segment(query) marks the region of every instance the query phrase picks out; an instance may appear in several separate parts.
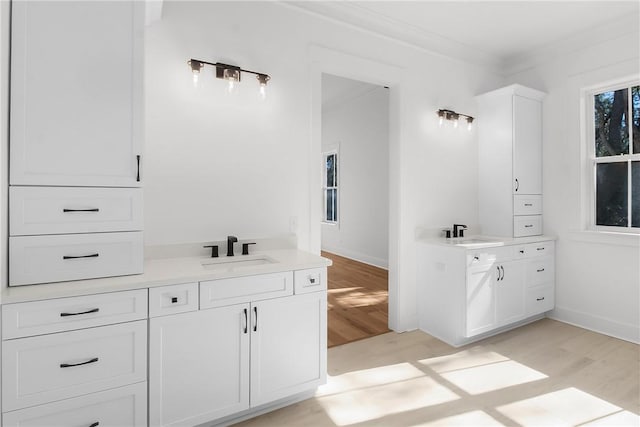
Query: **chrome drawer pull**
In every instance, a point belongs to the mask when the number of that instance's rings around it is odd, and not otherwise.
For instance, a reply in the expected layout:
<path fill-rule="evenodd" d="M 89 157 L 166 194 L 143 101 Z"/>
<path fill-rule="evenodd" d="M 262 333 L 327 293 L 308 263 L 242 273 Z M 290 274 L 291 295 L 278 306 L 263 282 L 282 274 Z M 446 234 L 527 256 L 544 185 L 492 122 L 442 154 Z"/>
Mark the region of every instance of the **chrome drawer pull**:
<path fill-rule="evenodd" d="M 91 427 L 95 427 L 99 426 L 100 423 L 99 422 L 95 422 L 90 425 L 88 426 Z"/>
<path fill-rule="evenodd" d="M 64 363 L 60 364 L 60 368 L 66 368 L 80 366 L 89 364 L 94 363 L 99 361 L 99 358 L 96 357 L 86 361 L 74 364 L 70 364 Z"/>
<path fill-rule="evenodd" d="M 544 297 L 540 297 L 542 298 L 537 298 L 536 301 L 541 301 L 545 299 Z"/>
<path fill-rule="evenodd" d="M 99 312 L 99 308 L 94 308 L 83 312 L 79 312 L 71 313 L 66 312 L 60 313 L 60 316 L 63 317 L 73 316 L 82 315 Z"/>
<path fill-rule="evenodd" d="M 64 208 L 63 211 L 64 213 L 75 212 L 99 212 L 99 208 L 80 209 L 70 209 Z"/>
<path fill-rule="evenodd" d="M 95 253 L 93 254 L 78 256 L 63 256 L 63 260 L 72 259 L 88 258 L 92 258 L 99 257 L 99 253 Z"/>
<path fill-rule="evenodd" d="M 543 268 L 535 270 L 538 272 L 543 272 L 546 270 Z"/>

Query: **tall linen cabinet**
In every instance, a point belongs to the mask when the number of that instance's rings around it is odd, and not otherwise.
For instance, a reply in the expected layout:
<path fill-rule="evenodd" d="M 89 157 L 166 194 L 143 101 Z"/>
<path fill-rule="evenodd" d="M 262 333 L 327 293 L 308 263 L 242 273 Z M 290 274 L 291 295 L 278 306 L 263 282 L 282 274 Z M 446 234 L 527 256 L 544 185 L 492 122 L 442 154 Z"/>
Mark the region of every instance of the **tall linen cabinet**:
<path fill-rule="evenodd" d="M 37 2 L 13 1 L 11 12 L 10 192 L 10 249 L 9 281 L 11 286 L 141 273 L 143 244 L 141 172 L 143 131 L 143 74 L 144 2 L 118 1 L 65 2 L 61 1 Z"/>
<path fill-rule="evenodd" d="M 488 235 L 516 237 L 542 235 L 542 100 L 545 93 L 519 85 L 512 85 L 477 96 L 478 109 L 479 173 L 479 223 L 483 234 Z"/>

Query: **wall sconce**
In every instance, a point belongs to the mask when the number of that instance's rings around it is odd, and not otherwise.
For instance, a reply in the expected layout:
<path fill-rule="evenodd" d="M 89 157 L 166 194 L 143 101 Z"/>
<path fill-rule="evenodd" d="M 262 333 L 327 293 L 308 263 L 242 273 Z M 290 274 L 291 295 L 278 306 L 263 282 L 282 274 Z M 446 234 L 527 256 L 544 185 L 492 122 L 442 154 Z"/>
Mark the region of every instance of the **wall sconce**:
<path fill-rule="evenodd" d="M 232 65 L 220 63 L 213 63 L 195 59 L 191 59 L 187 62 L 192 69 L 194 85 L 197 85 L 199 75 L 205 64 L 215 67 L 215 74 L 216 78 L 223 79 L 228 82 L 228 91 L 231 92 L 235 89 L 236 83 L 241 81 L 242 72 L 254 74 L 259 82 L 260 87 L 259 92 L 263 100 L 266 96 L 266 88 L 267 82 L 271 79 L 269 75 L 249 70 L 241 69 L 240 67 Z"/>
<path fill-rule="evenodd" d="M 446 109 L 438 109 L 437 113 L 439 117 L 439 124 L 441 127 L 445 120 L 453 121 L 453 127 L 457 128 L 460 120 L 464 118 L 467 124 L 467 129 L 470 131 L 472 128 L 472 124 L 474 120 L 474 117 Z"/>

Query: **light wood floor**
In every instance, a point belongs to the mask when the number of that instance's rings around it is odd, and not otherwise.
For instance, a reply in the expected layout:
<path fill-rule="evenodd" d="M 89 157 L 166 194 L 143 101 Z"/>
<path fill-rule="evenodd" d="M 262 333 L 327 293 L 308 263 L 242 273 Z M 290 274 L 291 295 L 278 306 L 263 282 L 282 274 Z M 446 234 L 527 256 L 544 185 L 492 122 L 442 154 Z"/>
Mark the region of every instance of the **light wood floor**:
<path fill-rule="evenodd" d="M 388 274 L 386 270 L 326 252 L 321 255 L 332 260 L 333 264 L 328 270 L 328 346 L 331 347 L 389 332 L 388 326 Z"/>
<path fill-rule="evenodd" d="M 640 355 L 639 346 L 549 319 L 539 321 L 468 346 L 456 349 L 420 331 L 398 334 L 392 332 L 330 349 L 328 357 L 328 381 L 313 398 L 242 423 L 243 427 L 274 426 L 383 426 L 387 427 L 444 425 L 483 426 L 579 426 L 587 425 L 640 426 Z"/>

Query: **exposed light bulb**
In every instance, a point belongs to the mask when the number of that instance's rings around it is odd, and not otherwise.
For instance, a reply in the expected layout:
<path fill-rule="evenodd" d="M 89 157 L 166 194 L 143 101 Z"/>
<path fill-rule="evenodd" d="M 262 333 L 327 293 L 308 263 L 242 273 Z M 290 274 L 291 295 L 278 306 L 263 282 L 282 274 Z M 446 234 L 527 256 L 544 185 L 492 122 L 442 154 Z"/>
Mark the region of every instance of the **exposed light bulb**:
<path fill-rule="evenodd" d="M 453 122 L 453 127 L 456 128 L 458 127 L 459 121 L 460 120 L 454 119 Z"/>
<path fill-rule="evenodd" d="M 466 118 L 467 124 L 467 130 L 470 131 L 471 131 L 473 126 L 472 124 L 474 120 L 474 118 L 472 117 L 468 117 Z"/>
<path fill-rule="evenodd" d="M 194 72 L 193 75 L 193 83 L 194 87 L 197 87 L 198 83 L 199 76 L 199 72 Z"/>
<path fill-rule="evenodd" d="M 439 125 L 441 128 L 444 122 L 444 118 L 445 117 L 441 116 L 439 118 Z"/>
<path fill-rule="evenodd" d="M 234 91 L 235 87 L 235 81 L 233 80 L 228 80 L 228 93 L 232 93 Z"/>
<path fill-rule="evenodd" d="M 257 74 L 256 77 L 259 82 L 260 86 L 259 92 L 262 99 L 266 99 L 266 87 L 267 83 L 270 79 L 270 76 L 269 76 L 265 74 Z"/>
<path fill-rule="evenodd" d="M 266 84 L 261 84 L 260 87 L 259 91 L 260 95 L 263 100 L 266 99 Z"/>

